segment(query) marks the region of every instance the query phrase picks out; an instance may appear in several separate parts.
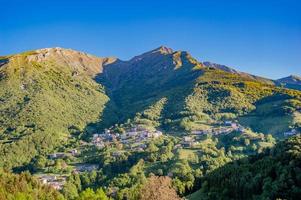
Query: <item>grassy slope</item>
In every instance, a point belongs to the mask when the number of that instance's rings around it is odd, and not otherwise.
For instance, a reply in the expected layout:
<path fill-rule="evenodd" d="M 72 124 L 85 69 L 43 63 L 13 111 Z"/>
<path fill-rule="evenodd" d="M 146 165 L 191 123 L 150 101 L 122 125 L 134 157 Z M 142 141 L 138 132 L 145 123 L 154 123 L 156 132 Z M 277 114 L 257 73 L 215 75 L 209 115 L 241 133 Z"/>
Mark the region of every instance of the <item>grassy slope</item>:
<path fill-rule="evenodd" d="M 1 72 L 0 87 L 1 87 L 0 96 L 0 123 L 1 121 L 0 134 L 1 141 L 0 148 L 0 165 L 13 166 L 17 166 L 27 162 L 35 155 L 48 152 L 69 136 L 68 127 L 73 126 L 83 129 L 88 122 L 97 120 L 100 116 L 108 97 L 104 93 L 103 88 L 89 77 L 83 73 L 77 76 L 72 76 L 72 69 L 68 66 L 62 66 L 50 61 L 40 62 L 28 62 L 26 57 L 28 53 L 17 55 L 10 58 L 10 62 L 0 68 Z"/>

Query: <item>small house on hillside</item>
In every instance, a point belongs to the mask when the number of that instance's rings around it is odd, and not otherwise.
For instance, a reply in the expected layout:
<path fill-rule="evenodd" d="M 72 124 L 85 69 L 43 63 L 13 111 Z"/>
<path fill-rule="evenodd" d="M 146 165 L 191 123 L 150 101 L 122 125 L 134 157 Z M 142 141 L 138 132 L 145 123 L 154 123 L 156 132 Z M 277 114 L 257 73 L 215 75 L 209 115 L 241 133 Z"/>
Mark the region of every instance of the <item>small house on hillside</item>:
<path fill-rule="evenodd" d="M 289 136 L 296 135 L 298 133 L 296 129 L 292 129 L 292 130 L 285 132 L 284 131 L 284 136 Z"/>
<path fill-rule="evenodd" d="M 192 138 L 188 136 L 184 136 L 183 139 L 184 142 L 188 142 L 193 141 L 193 138 Z"/>
<path fill-rule="evenodd" d="M 67 157 L 67 154 L 63 152 L 58 152 L 56 153 L 50 154 L 48 155 L 50 159 L 56 159 L 63 158 Z"/>

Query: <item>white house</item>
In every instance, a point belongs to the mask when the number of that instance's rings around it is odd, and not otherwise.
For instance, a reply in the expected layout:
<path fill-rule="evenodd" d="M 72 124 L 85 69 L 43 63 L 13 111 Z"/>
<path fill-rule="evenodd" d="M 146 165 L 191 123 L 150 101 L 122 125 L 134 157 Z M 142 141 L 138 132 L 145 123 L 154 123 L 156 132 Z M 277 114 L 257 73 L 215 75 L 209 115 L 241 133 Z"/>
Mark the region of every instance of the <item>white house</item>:
<path fill-rule="evenodd" d="M 286 136 L 290 136 L 295 135 L 297 134 L 297 130 L 295 129 L 293 129 L 287 132 L 284 132 L 285 137 Z"/>

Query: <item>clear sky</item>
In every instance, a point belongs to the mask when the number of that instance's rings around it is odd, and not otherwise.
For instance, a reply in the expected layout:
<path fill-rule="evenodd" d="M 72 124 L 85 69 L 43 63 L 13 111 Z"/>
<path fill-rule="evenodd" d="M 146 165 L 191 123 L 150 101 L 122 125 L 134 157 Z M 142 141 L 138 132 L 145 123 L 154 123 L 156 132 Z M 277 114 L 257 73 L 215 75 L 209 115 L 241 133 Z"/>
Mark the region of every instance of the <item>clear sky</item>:
<path fill-rule="evenodd" d="M 209 0 L 205 1 L 199 0 L 119 0 L 74 0 L 70 1 L 58 0 L 24 0 L 20 1 L 14 0 L 0 0 L 0 55 L 12 54 L 28 50 L 49 47 L 58 47 L 70 48 L 101 56 L 115 56 L 127 60 L 136 55 L 163 45 L 170 47 L 176 50 L 187 50 L 196 58 L 201 61 L 210 61 L 231 66 L 239 70 L 271 78 L 278 78 L 292 74 L 301 75 L 301 0 L 223 0 Z"/>

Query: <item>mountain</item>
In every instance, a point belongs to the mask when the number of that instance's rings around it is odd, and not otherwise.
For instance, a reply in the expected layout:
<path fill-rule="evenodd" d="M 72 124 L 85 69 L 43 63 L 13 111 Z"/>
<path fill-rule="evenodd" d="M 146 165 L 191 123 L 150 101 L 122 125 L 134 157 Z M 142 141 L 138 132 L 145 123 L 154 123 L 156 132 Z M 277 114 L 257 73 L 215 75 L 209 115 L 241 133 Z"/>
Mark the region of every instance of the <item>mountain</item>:
<path fill-rule="evenodd" d="M 104 118 L 103 122 L 105 127 L 122 122 L 126 122 L 138 124 L 148 127 L 160 127 L 168 131 L 207 129 L 219 120 L 238 119 L 243 125 L 253 128 L 257 131 L 281 136 L 291 126 L 300 123 L 300 93 L 283 88 L 275 87 L 274 83 L 270 80 L 240 72 L 225 66 L 206 62 L 200 62 L 193 58 L 187 51 L 174 51 L 166 47 L 160 47 L 154 50 L 135 57 L 127 62 L 119 60 L 105 66 L 103 72 L 95 79 L 106 87 L 110 100 L 107 106 L 113 108 L 115 119 L 110 116 Z M 286 110 L 287 106 L 292 110 Z"/>
<path fill-rule="evenodd" d="M 288 139 L 285 141 L 279 143 L 272 149 L 261 154 L 244 159 L 229 163 L 205 176 L 202 180 L 202 184 L 201 189 L 188 197 L 190 200 L 201 199 L 299 199 L 301 192 L 301 178 L 300 174 L 301 154 L 300 148 L 301 142 L 301 136 L 299 135 Z"/>
<path fill-rule="evenodd" d="M 223 65 L 206 61 L 202 63 L 207 67 L 209 67 L 221 70 L 227 72 L 235 74 L 246 77 L 252 79 L 258 80 L 262 82 L 265 82 L 269 84 L 273 84 L 273 81 L 269 79 L 253 75 L 252 75 L 248 73 L 238 71 L 232 68 L 225 65 Z"/>
<path fill-rule="evenodd" d="M 95 121 L 99 119 L 107 101 L 110 99 L 105 93 L 103 86 L 94 81 L 93 77 L 102 70 L 102 65 L 112 62 L 115 58 L 100 58 L 76 51 L 58 48 L 49 48 L 3 57 L 1 57 L 0 80 L 0 125 L 0 155 L 1 159 L 0 166 L 18 166 L 31 160 L 31 158 L 38 154 L 44 154 L 49 152 L 69 138 L 70 133 L 84 128 L 88 122 Z"/>
<path fill-rule="evenodd" d="M 163 46 L 125 61 L 111 57 L 98 57 L 69 49 L 51 48 L 36 50 L 13 55 L 0 57 L 0 87 L 4 89 L 0 90 L 0 165 L 9 168 L 23 165 L 30 162 L 37 155 L 44 155 L 59 149 L 64 144 L 77 141 L 77 136 L 82 135 L 89 137 L 96 132 L 101 132 L 106 128 L 113 126 L 118 128 L 129 126 L 134 124 L 143 126 L 148 129 L 161 129 L 170 134 L 186 131 L 208 129 L 225 120 L 238 120 L 242 125 L 266 134 L 270 133 L 280 137 L 292 127 L 298 127 L 301 123 L 300 111 L 301 99 L 301 92 L 277 87 L 269 80 L 231 70 L 217 65 L 199 62 L 186 51 L 175 51 L 170 48 Z"/>
<path fill-rule="evenodd" d="M 292 84 L 301 85 L 301 77 L 299 76 L 294 75 L 290 75 L 290 76 L 283 78 L 277 80 L 277 82 L 288 84 Z"/>
<path fill-rule="evenodd" d="M 301 90 L 301 77 L 299 76 L 294 75 L 290 75 L 290 76 L 276 80 L 275 82 L 279 85 L 280 85 L 293 89 Z"/>

